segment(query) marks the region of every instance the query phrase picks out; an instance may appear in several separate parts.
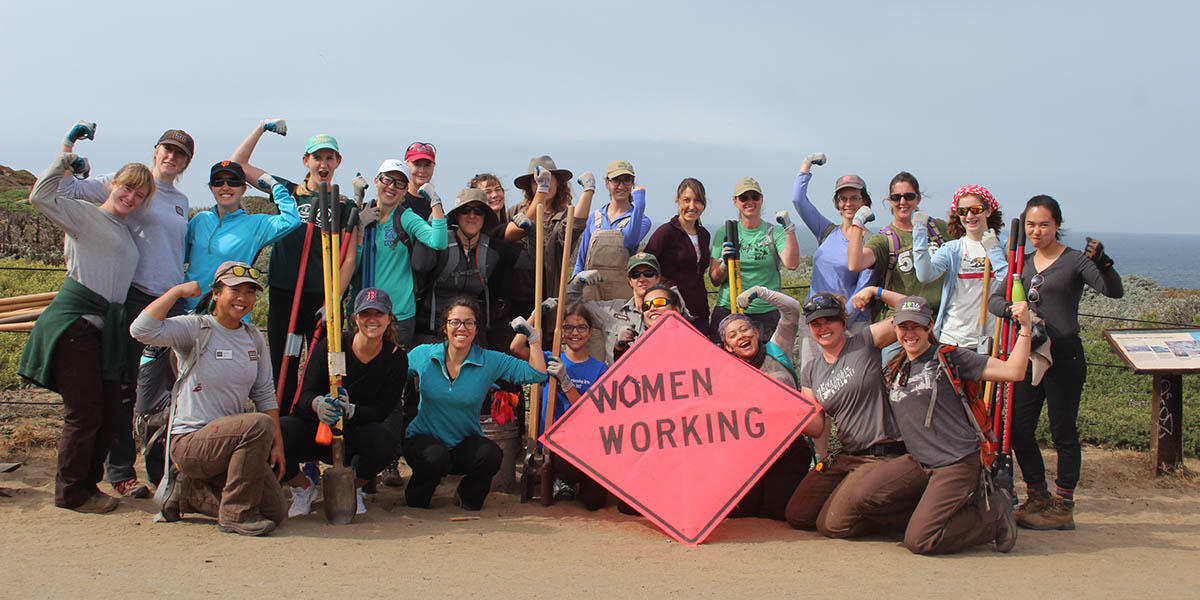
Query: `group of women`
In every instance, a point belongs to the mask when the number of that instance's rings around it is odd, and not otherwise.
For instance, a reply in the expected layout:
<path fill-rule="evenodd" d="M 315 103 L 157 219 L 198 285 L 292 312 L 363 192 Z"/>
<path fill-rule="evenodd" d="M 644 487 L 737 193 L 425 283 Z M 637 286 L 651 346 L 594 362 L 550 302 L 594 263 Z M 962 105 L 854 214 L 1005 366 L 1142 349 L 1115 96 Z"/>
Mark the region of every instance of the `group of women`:
<path fill-rule="evenodd" d="M 1002 224 L 999 204 L 986 187 L 967 185 L 955 192 L 946 221 L 921 213 L 917 178 L 902 171 L 888 185 L 892 222 L 868 238 L 873 203 L 862 178 L 849 173 L 833 181 L 834 220 L 807 199 L 813 167 L 827 162 L 823 153 L 802 162 L 792 194 L 793 206 L 818 243 L 810 292 L 802 303 L 782 291 L 782 272 L 800 264 L 795 228 L 786 209 L 765 220 L 763 188 L 749 176 L 733 186 L 737 242 L 701 224 L 708 198 L 702 182 L 684 178 L 675 195 L 676 215 L 654 230 L 630 161 L 614 160 L 604 174 L 610 202 L 592 212 L 596 177 L 560 169 L 550 156 L 535 157 L 514 184 L 524 197 L 508 208 L 501 179 L 487 172 L 472 179 L 447 212 L 433 184 L 436 148 L 416 141 L 401 159 L 385 159 L 372 180 L 354 178 L 355 202 L 338 199 L 331 209 L 361 216 L 339 260 L 353 301 L 340 392 L 330 395 L 327 340 L 311 341 L 325 293 L 319 244 L 313 243 L 317 189 L 333 181 L 342 157 L 336 139 L 323 133 L 307 140 L 304 178 L 296 184 L 249 164 L 262 133 L 287 134 L 284 120 L 261 121 L 232 154 L 209 170 L 215 206 L 188 221 L 180 237 L 168 213 L 187 215 L 187 199 L 170 185 L 192 158 L 191 136 L 168 130 L 156 147 L 154 169 L 133 163 L 109 178 L 87 179 L 88 161 L 70 152 L 76 140 L 94 137 L 95 124 L 79 123 L 36 186 L 30 200 L 67 233 L 68 283 L 35 327 L 20 373 L 64 395 L 66 421 L 60 446 L 56 504 L 84 512 L 111 511 L 117 500 L 98 490 L 103 460 L 130 419 L 121 409 L 132 394 L 136 344 L 172 348 L 175 370 L 166 446 L 172 465 L 158 490 L 166 521 L 194 511 L 216 517 L 222 530 L 258 536 L 311 509 L 328 449 L 312 441 L 319 424 L 342 421 L 362 513 L 377 476 L 401 485 L 396 461 L 402 457 L 411 470 L 404 497 L 412 507 L 429 507 L 444 475 L 462 474 L 453 498 L 465 511 L 482 508 L 503 455 L 479 424 L 494 387 L 546 383 L 543 410 L 561 414 L 662 315 L 675 310 L 735 358 L 808 395 L 824 409 L 730 514 L 777 519 L 836 538 L 900 527 L 913 553 L 951 552 L 990 540 L 1002 552 L 1013 548 L 1017 527 L 1073 529 L 1074 490 L 1079 474 L 1079 441 L 1074 426 L 1086 369 L 1078 336 L 1078 304 L 1084 283 L 1116 298 L 1123 290 L 1111 260 L 1093 239 L 1081 253 L 1059 243 L 1062 212 L 1054 198 L 1035 196 L 1022 214 L 1033 251 L 1023 265 L 1029 302 L 1007 302 L 1001 284 L 1008 267 L 998 234 Z M 1015 381 L 1013 444 L 1030 497 L 1014 515 L 1008 493 L 981 483 L 980 439 L 944 364 L 967 380 Z M 559 264 L 575 255 L 560 322 L 544 319 L 546 336 L 560 328 L 563 347 L 546 350 L 535 318 L 534 279 L 541 277 L 545 291 L 558 290 Z M 555 496 L 578 498 L 590 511 L 606 506 L 605 489 L 567 466 L 557 473 Z M 1033 430 L 1045 402 L 1059 461 L 1056 495 L 1049 492 Z M 1008 361 L 987 356 L 994 317 L 1020 324 Z M 271 193 L 279 215 L 246 215 L 239 204 L 249 182 Z M 1026 374 L 1036 319 L 1054 363 L 1039 378 Z M 245 320 L 264 288 L 270 299 L 266 340 Z M 266 287 L 252 263 L 267 245 L 273 246 Z M 743 292 L 730 297 L 728 260 L 739 260 Z M 245 415 L 238 402 L 250 398 L 262 415 Z M 279 481 L 291 487 L 291 505 L 285 511 Z M 705 275 L 720 291 L 710 307 Z M 118 493 L 133 492 L 126 477 L 113 482 Z M 572 179 L 583 191 L 572 205 Z M 210 301 L 192 301 L 211 287 Z"/>

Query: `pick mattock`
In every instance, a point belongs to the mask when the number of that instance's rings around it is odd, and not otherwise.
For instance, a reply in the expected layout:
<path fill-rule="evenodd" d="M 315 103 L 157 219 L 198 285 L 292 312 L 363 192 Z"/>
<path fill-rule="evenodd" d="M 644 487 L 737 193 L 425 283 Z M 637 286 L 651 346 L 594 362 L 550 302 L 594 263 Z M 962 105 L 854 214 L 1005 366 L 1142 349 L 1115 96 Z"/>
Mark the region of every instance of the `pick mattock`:
<path fill-rule="evenodd" d="M 734 220 L 726 220 L 726 241 L 732 243 L 735 253 L 734 257 L 730 258 L 727 263 L 728 293 L 731 313 L 739 313 L 743 312 L 736 299 L 742 293 L 742 280 L 740 268 L 740 254 L 738 228 L 738 222 Z"/>
<path fill-rule="evenodd" d="M 569 276 L 570 259 L 573 237 L 574 208 L 568 204 L 562 256 L 557 291 L 557 303 L 551 352 L 553 357 L 557 359 L 561 356 L 562 332 L 566 287 Z M 541 502 L 543 506 L 551 506 L 554 502 L 553 486 L 554 476 L 552 458 L 549 452 L 544 451 L 540 475 L 540 486 Z M 543 409 L 546 414 L 544 428 L 546 431 L 554 424 L 559 386 L 550 385 L 547 395 L 547 406 Z M 534 309 L 540 318 L 541 309 L 540 305 Z M 540 350 L 541 343 L 537 349 L 530 348 L 531 352 Z"/>
<path fill-rule="evenodd" d="M 540 384 L 533 384 L 530 389 L 528 420 L 527 426 L 529 438 L 527 442 L 526 455 L 522 472 L 521 485 L 521 502 L 528 502 L 533 496 L 534 481 L 541 470 L 541 463 L 545 459 L 538 447 L 540 404 Z M 533 325 L 540 338 L 541 330 L 541 304 L 543 299 L 544 241 L 544 204 L 540 202 L 536 205 L 535 276 L 535 292 L 533 316 Z M 530 352 L 536 351 L 531 347 Z"/>

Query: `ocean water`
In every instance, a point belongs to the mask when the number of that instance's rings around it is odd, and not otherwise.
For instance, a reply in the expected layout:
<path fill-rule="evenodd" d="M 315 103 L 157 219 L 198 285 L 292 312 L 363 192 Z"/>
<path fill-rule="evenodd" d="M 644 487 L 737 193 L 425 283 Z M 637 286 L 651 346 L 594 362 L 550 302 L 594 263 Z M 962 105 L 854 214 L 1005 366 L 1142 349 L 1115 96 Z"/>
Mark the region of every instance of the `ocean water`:
<path fill-rule="evenodd" d="M 1066 229 L 1062 241 L 1070 247 L 1081 250 L 1085 247 L 1085 236 L 1099 239 L 1104 245 L 1107 253 L 1113 258 L 1117 271 L 1122 275 L 1136 274 L 1156 280 L 1160 285 L 1170 287 L 1200 289 L 1200 235 L 1168 234 L 1112 233 L 1075 232 Z M 802 227 L 797 230 L 800 250 L 802 255 L 811 255 L 815 248 L 815 239 Z"/>

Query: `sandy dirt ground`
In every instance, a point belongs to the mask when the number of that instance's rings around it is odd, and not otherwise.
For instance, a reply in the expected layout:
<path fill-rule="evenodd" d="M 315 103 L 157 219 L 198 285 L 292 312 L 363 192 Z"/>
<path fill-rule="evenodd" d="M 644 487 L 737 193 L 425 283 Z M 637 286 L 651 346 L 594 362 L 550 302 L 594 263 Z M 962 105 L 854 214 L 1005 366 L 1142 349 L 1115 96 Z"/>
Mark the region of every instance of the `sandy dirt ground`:
<path fill-rule="evenodd" d="M 0 498 L 0 598 L 117 597 L 245 597 L 286 594 L 313 597 L 338 592 L 370 597 L 419 593 L 422 598 L 553 596 L 577 598 L 658 597 L 915 597 L 930 598 L 980 596 L 993 589 L 1002 597 L 1033 595 L 1100 598 L 1196 597 L 1200 570 L 1200 484 L 1190 476 L 1145 477 L 1150 464 L 1143 453 L 1087 449 L 1075 532 L 1021 532 L 1014 553 L 1001 556 L 988 545 L 947 557 L 915 557 L 902 548 L 899 535 L 851 541 L 827 540 L 814 533 L 792 531 L 786 524 L 762 519 L 727 520 L 700 547 L 690 548 L 674 542 L 644 519 L 622 515 L 612 506 L 592 514 L 571 502 L 548 507 L 520 504 L 514 495 L 493 494 L 477 520 L 451 521 L 466 514 L 452 505 L 452 480 L 441 487 L 432 510 L 408 509 L 398 489 L 384 488 L 368 498 L 368 513 L 346 527 L 328 526 L 319 512 L 289 520 L 267 538 L 247 538 L 218 532 L 213 519 L 187 515 L 181 523 L 153 523 L 153 500 L 124 500 L 116 512 L 106 515 L 84 515 L 53 507 L 54 451 L 32 450 L 19 457 L 28 463 L 0 480 L 12 497 Z"/>

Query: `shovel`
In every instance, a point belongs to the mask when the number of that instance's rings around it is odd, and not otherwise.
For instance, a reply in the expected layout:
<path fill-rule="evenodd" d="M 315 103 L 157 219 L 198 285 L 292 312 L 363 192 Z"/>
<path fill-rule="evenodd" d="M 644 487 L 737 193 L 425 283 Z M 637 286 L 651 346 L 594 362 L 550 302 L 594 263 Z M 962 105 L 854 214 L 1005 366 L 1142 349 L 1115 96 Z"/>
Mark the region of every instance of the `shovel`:
<path fill-rule="evenodd" d="M 538 448 L 540 405 L 540 384 L 533 384 L 530 393 L 528 420 L 528 428 L 529 436 L 520 485 L 522 503 L 528 502 L 534 495 L 534 488 L 544 457 Z M 536 207 L 535 274 L 535 293 L 533 317 L 533 326 L 541 333 L 541 304 L 543 300 L 544 228 L 544 204 L 539 202 Z M 531 353 L 537 349 L 531 348 Z"/>
<path fill-rule="evenodd" d="M 321 205 L 322 243 L 322 260 L 323 264 L 328 366 L 330 382 L 330 398 L 338 400 L 341 376 L 345 374 L 345 361 L 341 346 L 340 282 L 338 249 L 340 245 L 340 220 L 337 211 L 338 186 L 333 186 L 332 200 L 327 184 L 321 183 L 319 187 L 319 201 Z M 357 506 L 354 471 L 345 465 L 344 440 L 342 436 L 343 423 L 340 417 L 331 429 L 331 467 L 322 473 L 323 509 L 328 522 L 337 525 L 349 524 L 355 515 Z M 319 430 L 318 437 L 325 433 Z"/>
<path fill-rule="evenodd" d="M 558 301 L 554 323 L 555 327 L 551 350 L 552 356 L 559 358 L 561 354 L 562 334 L 562 322 L 566 305 L 565 298 L 566 285 L 569 277 L 570 259 L 573 235 L 574 207 L 568 203 L 562 261 L 560 267 L 557 295 Z M 553 483 L 555 478 L 553 469 L 552 458 L 548 451 L 544 451 L 540 476 L 541 480 L 540 485 L 541 502 L 543 506 L 550 506 L 554 504 Z M 547 403 L 544 429 L 548 430 L 554 424 L 559 386 L 548 383 Z M 540 305 L 535 310 L 539 315 L 541 311 Z"/>

